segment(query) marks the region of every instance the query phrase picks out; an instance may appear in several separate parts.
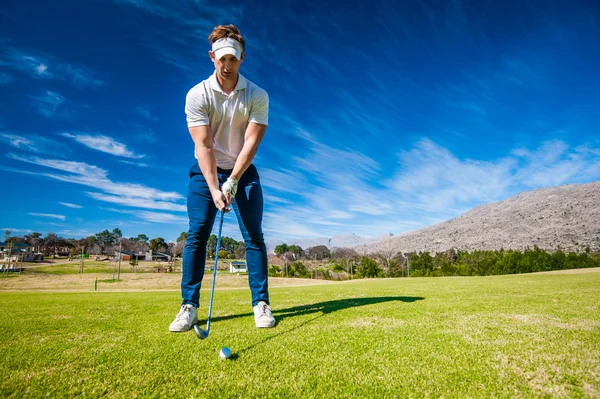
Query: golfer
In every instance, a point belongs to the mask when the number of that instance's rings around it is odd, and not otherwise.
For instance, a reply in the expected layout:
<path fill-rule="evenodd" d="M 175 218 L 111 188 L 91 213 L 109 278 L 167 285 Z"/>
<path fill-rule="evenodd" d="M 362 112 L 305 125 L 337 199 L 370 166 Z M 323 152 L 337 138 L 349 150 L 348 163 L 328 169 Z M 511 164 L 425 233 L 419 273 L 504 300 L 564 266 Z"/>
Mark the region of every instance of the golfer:
<path fill-rule="evenodd" d="M 197 309 L 199 305 L 199 292 L 205 269 L 207 242 L 218 211 L 234 211 L 245 243 L 248 278 L 256 328 L 274 327 L 275 323 L 269 303 L 267 253 L 262 231 L 263 195 L 258 170 L 252 163 L 268 125 L 269 98 L 266 91 L 244 77 L 239 71 L 245 56 L 245 41 L 237 27 L 233 25 L 220 25 L 215 27 L 208 37 L 212 48 L 208 53 L 215 69 L 211 76 L 192 87 L 186 95 L 185 110 L 189 132 L 194 143 L 196 160 L 189 173 L 190 177 L 187 198 L 189 225 L 188 235 L 183 254 L 183 268 L 181 285 L 182 303 L 178 313 L 168 330 L 175 332 L 190 330 L 197 321 Z"/>

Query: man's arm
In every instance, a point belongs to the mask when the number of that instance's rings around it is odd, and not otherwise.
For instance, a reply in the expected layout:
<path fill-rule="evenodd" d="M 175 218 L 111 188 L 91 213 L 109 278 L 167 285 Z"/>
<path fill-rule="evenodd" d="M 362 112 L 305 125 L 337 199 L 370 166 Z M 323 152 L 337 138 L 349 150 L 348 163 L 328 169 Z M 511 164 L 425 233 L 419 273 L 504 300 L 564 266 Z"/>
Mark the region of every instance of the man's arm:
<path fill-rule="evenodd" d="M 226 199 L 222 192 L 221 193 L 217 172 L 216 159 L 213 146 L 212 134 L 208 125 L 202 125 L 200 126 L 190 127 L 189 131 L 195 144 L 196 151 L 196 155 L 198 159 L 198 163 L 202 173 L 206 180 L 216 207 L 221 210 L 225 210 L 226 206 Z"/>
<path fill-rule="evenodd" d="M 252 162 L 257 152 L 259 146 L 264 136 L 267 129 L 267 125 L 254 123 L 249 123 L 246 129 L 244 139 L 244 144 L 240 153 L 238 156 L 230 177 L 239 180 L 240 178 Z"/>
<path fill-rule="evenodd" d="M 254 158 L 266 131 L 268 125 L 251 122 L 248 125 L 245 132 L 244 140 L 244 144 L 236 160 L 234 167 L 230 176 L 224 184 L 222 190 L 225 196 L 227 206 L 231 204 L 237 190 L 237 186 L 240 178 L 250 165 Z"/>
<path fill-rule="evenodd" d="M 268 94 L 265 90 L 259 89 L 253 92 L 251 110 L 248 120 L 248 124 L 244 134 L 244 144 L 237 158 L 230 176 L 223 186 L 222 190 L 227 200 L 228 205 L 232 203 L 236 193 L 239 180 L 244 173 L 253 161 L 257 151 L 266 131 L 268 123 L 269 103 L 269 98 Z"/>

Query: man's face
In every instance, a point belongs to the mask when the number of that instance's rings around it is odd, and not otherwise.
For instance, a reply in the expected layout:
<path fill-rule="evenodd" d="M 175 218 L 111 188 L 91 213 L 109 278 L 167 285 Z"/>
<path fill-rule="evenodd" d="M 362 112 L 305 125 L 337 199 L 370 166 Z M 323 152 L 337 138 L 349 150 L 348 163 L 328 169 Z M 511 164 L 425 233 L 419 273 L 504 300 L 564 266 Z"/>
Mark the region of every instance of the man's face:
<path fill-rule="evenodd" d="M 218 59 L 215 56 L 213 52 L 210 52 L 210 57 L 214 64 L 218 76 L 223 80 L 237 80 L 238 75 L 240 67 L 246 53 L 241 53 L 241 59 L 239 60 L 233 55 L 227 54 Z"/>

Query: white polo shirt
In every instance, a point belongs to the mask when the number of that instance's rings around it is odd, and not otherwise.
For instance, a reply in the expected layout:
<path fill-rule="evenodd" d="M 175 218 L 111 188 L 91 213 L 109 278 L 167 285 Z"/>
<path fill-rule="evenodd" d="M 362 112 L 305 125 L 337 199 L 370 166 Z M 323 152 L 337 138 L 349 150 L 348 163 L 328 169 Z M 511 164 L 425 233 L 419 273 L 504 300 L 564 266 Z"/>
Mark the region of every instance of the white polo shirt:
<path fill-rule="evenodd" d="M 244 143 L 244 136 L 248 123 L 252 122 L 260 124 L 268 125 L 269 98 L 266 91 L 239 74 L 238 82 L 232 93 L 228 95 L 222 90 L 217 80 L 215 71 L 211 76 L 196 85 L 189 90 L 186 96 L 185 110 L 188 127 L 209 125 L 213 135 L 213 143 L 217 166 L 223 169 L 232 169 Z M 197 159 L 195 148 L 194 155 Z"/>

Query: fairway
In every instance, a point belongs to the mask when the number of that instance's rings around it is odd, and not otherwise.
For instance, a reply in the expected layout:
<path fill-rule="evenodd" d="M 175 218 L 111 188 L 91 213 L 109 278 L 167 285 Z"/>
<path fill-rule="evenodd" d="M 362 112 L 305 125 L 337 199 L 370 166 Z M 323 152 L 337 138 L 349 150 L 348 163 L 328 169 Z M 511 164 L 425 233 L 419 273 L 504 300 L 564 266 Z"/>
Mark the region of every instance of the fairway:
<path fill-rule="evenodd" d="M 168 326 L 178 310 L 180 299 L 177 285 L 169 291 L 28 292 L 0 285 L 1 314 L 0 319 L 0 397 L 17 398 L 53 397 L 170 398 L 203 398 L 276 397 L 323 398 L 357 397 L 366 398 L 441 397 L 447 398 L 600 397 L 600 274 L 596 268 L 571 272 L 481 277 L 377 279 L 294 286 L 272 285 L 271 302 L 278 325 L 272 329 L 255 329 L 251 313 L 249 289 L 236 284 L 216 290 L 210 337 L 202 342 L 192 333 L 168 333 Z M 207 317 L 208 281 L 202 291 L 199 318 Z M 231 360 L 221 360 L 217 353 L 225 345 L 233 351 Z"/>

